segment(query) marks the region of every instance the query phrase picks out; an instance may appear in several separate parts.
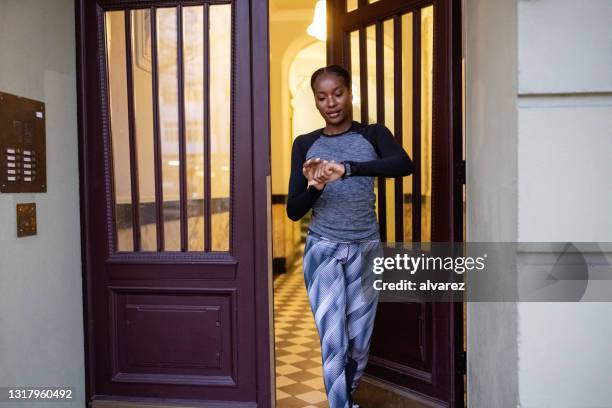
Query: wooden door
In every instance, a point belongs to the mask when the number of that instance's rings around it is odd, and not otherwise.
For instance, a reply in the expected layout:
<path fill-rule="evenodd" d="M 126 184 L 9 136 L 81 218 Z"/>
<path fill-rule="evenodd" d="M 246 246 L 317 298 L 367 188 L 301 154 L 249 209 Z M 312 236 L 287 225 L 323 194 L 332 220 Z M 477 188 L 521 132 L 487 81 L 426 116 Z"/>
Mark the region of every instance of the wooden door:
<path fill-rule="evenodd" d="M 418 169 L 414 175 L 401 179 L 379 179 L 377 185 L 378 218 L 383 240 L 390 242 L 446 242 L 461 241 L 463 236 L 463 204 L 461 106 L 460 2 L 455 0 L 333 0 L 328 2 L 328 61 L 350 67 L 353 81 L 354 119 L 366 123 L 384 123 L 408 152 Z M 406 395 L 429 406 L 463 407 L 463 392 L 464 357 L 462 341 L 462 304 L 448 303 L 383 303 L 379 304 L 366 376 L 395 395 Z M 382 407 L 386 402 L 384 392 L 375 402 Z"/>
<path fill-rule="evenodd" d="M 223 407 L 270 407 L 272 399 L 268 235 L 269 191 L 267 3 L 245 0 L 172 1 L 124 0 L 81 0 L 77 1 L 81 194 L 88 406 L 96 406 L 107 400 L 130 402 L 164 402 L 168 405 L 216 401 Z"/>

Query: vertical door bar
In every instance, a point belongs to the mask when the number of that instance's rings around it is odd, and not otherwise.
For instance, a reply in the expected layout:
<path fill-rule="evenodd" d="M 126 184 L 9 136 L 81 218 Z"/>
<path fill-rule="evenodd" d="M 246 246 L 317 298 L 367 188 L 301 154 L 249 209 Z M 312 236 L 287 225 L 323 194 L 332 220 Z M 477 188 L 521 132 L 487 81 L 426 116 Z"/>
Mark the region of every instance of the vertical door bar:
<path fill-rule="evenodd" d="M 418 9 L 413 12 L 413 136 L 413 159 L 415 168 L 415 172 L 412 178 L 413 185 L 412 200 L 412 206 L 413 242 L 421 242 L 421 139 L 421 11 Z"/>
<path fill-rule="evenodd" d="M 135 252 L 141 250 L 139 206 L 140 208 L 139 197 L 138 172 L 135 127 L 135 119 L 133 90 L 132 39 L 131 18 L 132 12 L 131 8 L 124 11 L 125 23 L 126 58 L 127 80 L 128 113 L 129 133 L 130 159 L 131 194 L 132 194 L 132 209 L 133 247 Z"/>
<path fill-rule="evenodd" d="M 342 45 L 341 50 L 342 58 L 342 62 L 340 65 L 345 67 L 349 72 L 352 77 L 351 50 L 351 41 L 350 39 L 351 31 L 342 33 L 342 37 L 341 43 Z"/>
<path fill-rule="evenodd" d="M 183 57 L 183 9 L 181 5 L 177 5 L 177 49 L 178 96 L 179 101 L 178 105 L 179 109 L 179 163 L 180 207 L 180 233 L 181 251 L 188 251 L 188 227 L 187 204 L 186 155 L 185 130 L 184 70 Z"/>
<path fill-rule="evenodd" d="M 209 252 L 212 246 L 211 229 L 212 220 L 211 207 L 212 203 L 211 192 L 211 172 L 210 135 L 210 33 L 210 4 L 206 3 L 203 10 L 203 67 L 204 71 L 203 80 L 203 117 L 204 125 L 203 123 L 204 171 L 204 236 L 204 251 Z"/>
<path fill-rule="evenodd" d="M 361 103 L 361 121 L 366 124 L 369 123 L 368 100 L 368 86 L 367 79 L 368 81 L 367 56 L 367 49 L 366 28 L 362 26 L 359 30 L 359 46 L 360 68 L 360 81 Z"/>
<path fill-rule="evenodd" d="M 346 0 L 339 0 L 335 1 L 326 1 L 326 7 L 327 21 L 326 25 L 327 31 L 327 49 L 326 56 L 328 65 L 332 63 L 348 65 L 347 59 L 343 59 L 346 54 L 345 46 L 341 34 L 337 34 L 342 31 L 336 29 L 336 26 L 340 26 L 340 19 L 346 11 Z"/>
<path fill-rule="evenodd" d="M 351 82 L 353 78 L 353 63 L 352 65 L 353 52 L 351 40 L 351 31 L 346 31 L 348 32 L 343 32 L 342 44 L 343 44 L 342 50 L 343 66 L 348 70 L 351 77 Z M 327 65 L 329 65 L 329 61 L 327 61 Z M 352 93 L 352 86 L 350 90 Z"/>
<path fill-rule="evenodd" d="M 376 94 L 377 106 L 377 122 L 381 124 L 385 124 L 385 116 L 384 69 L 384 38 L 383 23 L 377 20 L 375 27 L 376 37 L 375 36 L 376 52 L 375 58 L 376 64 L 376 86 L 377 90 Z M 378 207 L 380 234 L 382 241 L 387 241 L 386 204 L 386 181 L 384 177 L 377 177 L 378 189 Z"/>
<path fill-rule="evenodd" d="M 403 146 L 403 117 L 402 94 L 402 37 L 401 16 L 398 15 L 393 18 L 394 26 L 394 75 L 394 134 L 400 146 Z M 404 211 L 403 188 L 403 183 L 402 178 L 395 178 L 395 242 L 404 242 Z"/>
<path fill-rule="evenodd" d="M 377 94 L 376 92 L 377 100 L 377 122 L 381 124 L 385 124 L 385 103 L 384 96 L 385 98 L 384 79 L 384 46 L 383 42 L 384 38 L 383 25 L 382 21 L 377 21 L 375 25 L 376 38 L 375 42 L 376 46 L 376 80 Z"/>
<path fill-rule="evenodd" d="M 156 204 L 155 209 L 157 230 L 157 251 L 163 251 L 165 246 L 164 243 L 163 203 L 162 166 L 161 149 L 159 119 L 159 73 L 158 68 L 157 37 L 157 9 L 154 5 L 150 10 L 151 20 L 151 56 L 152 76 L 153 130 L 154 151 L 155 193 L 155 200 Z"/>

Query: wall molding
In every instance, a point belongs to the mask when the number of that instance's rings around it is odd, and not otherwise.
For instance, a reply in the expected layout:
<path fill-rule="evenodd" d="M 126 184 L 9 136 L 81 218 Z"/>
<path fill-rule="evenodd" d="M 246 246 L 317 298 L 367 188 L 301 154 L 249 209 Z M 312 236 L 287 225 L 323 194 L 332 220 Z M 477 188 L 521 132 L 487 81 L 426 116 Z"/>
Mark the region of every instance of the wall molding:
<path fill-rule="evenodd" d="M 587 92 L 565 93 L 518 93 L 518 108 L 524 108 L 559 107 L 597 107 L 612 106 L 612 92 L 604 91 L 606 92 Z"/>

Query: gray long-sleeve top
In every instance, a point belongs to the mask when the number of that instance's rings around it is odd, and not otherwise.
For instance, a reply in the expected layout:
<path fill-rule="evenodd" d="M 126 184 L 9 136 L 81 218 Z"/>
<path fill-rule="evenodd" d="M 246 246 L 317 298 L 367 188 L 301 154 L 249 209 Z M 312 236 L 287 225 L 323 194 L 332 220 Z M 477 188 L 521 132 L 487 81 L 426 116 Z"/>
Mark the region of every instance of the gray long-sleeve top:
<path fill-rule="evenodd" d="M 374 185 L 375 177 L 403 177 L 413 173 L 414 165 L 406 152 L 384 125 L 377 124 L 365 125 L 353 121 L 351 128 L 343 133 L 335 135 L 326 135 L 322 129 L 297 137 L 293 143 L 287 205 L 287 215 L 294 221 L 300 220 L 312 207 L 313 213 L 309 228 L 316 233 L 329 239 L 343 241 L 356 241 L 379 238 L 379 227 L 376 219 Z M 308 187 L 308 182 L 301 171 L 305 160 L 317 157 L 326 160 L 339 162 L 348 161 L 351 167 L 351 177 L 326 184 L 321 191 L 312 186 Z"/>

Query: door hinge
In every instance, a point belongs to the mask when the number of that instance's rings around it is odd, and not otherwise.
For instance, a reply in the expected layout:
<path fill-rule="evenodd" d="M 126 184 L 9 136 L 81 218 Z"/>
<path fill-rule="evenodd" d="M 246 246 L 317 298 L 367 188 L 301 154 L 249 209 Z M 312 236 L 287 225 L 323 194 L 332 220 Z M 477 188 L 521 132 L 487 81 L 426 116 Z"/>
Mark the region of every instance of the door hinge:
<path fill-rule="evenodd" d="M 456 371 L 460 374 L 466 374 L 467 372 L 467 353 L 464 351 L 460 351 L 462 352 L 457 353 L 456 360 Z"/>
<path fill-rule="evenodd" d="M 465 160 L 461 160 L 455 163 L 455 182 L 459 184 L 465 184 L 466 182 L 466 165 Z"/>

